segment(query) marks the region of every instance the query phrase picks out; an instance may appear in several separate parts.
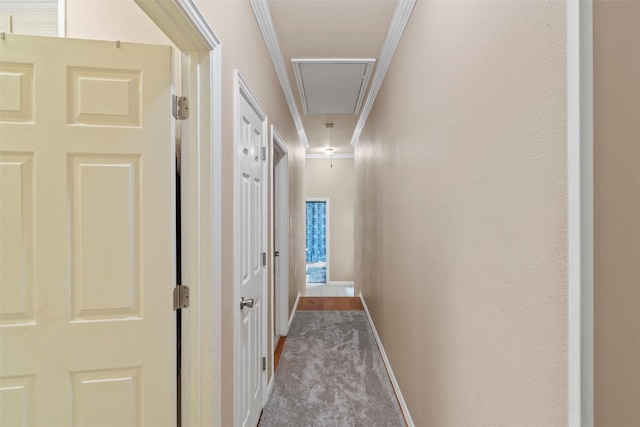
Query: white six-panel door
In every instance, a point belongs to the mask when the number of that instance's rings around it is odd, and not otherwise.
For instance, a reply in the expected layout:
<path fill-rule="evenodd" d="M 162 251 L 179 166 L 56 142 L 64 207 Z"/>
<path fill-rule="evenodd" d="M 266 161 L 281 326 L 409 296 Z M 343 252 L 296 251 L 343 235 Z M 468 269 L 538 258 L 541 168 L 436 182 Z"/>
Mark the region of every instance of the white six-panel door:
<path fill-rule="evenodd" d="M 263 367 L 262 357 L 266 356 L 266 313 L 267 305 L 264 297 L 266 276 L 262 253 L 266 250 L 265 236 L 266 232 L 265 203 L 265 158 L 261 152 L 266 145 L 266 117 L 250 94 L 247 88 L 241 85 L 237 99 L 238 104 L 236 122 L 236 199 L 236 262 L 238 278 L 237 289 L 238 297 L 253 301 L 252 307 L 241 308 L 239 303 L 234 309 L 239 311 L 235 361 L 236 365 L 236 383 L 238 387 L 235 397 L 237 414 L 236 423 L 245 426 L 256 426 L 263 405 L 266 377 Z"/>
<path fill-rule="evenodd" d="M 7 35 L 0 46 L 0 425 L 61 426 L 158 426 L 175 424 L 175 315 L 172 309 L 172 291 L 175 281 L 174 177 L 171 108 L 170 47 L 106 42 Z"/>

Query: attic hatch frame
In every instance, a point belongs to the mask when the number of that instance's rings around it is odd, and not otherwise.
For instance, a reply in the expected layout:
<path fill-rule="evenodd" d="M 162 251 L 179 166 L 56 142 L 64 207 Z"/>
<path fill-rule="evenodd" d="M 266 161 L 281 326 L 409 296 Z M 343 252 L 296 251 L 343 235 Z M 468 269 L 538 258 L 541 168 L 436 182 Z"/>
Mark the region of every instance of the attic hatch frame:
<path fill-rule="evenodd" d="M 360 110 L 376 60 L 373 58 L 323 58 L 297 59 L 295 58 L 291 60 L 303 110 L 304 115 L 346 114 L 358 114 Z M 309 108 L 310 98 L 313 94 L 309 93 L 309 89 L 305 84 L 304 72 L 303 66 L 313 66 L 316 65 L 328 65 L 332 66 L 349 65 L 362 65 L 364 68 L 361 75 L 355 75 L 352 79 L 356 81 L 353 83 L 359 85 L 357 95 L 355 100 L 351 99 L 354 105 L 353 110 L 337 112 L 333 111 L 316 111 Z M 343 77 L 347 76 L 343 70 Z"/>

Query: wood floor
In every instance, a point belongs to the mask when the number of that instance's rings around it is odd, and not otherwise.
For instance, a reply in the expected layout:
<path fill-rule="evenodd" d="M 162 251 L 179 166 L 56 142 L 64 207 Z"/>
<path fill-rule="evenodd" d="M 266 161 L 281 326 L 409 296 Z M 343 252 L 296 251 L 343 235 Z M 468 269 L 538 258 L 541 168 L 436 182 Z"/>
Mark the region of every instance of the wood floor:
<path fill-rule="evenodd" d="M 359 297 L 301 297 L 298 303 L 297 310 L 303 311 L 308 310 L 334 310 L 338 311 L 355 310 L 365 310 Z M 277 368 L 283 349 L 286 338 L 286 336 L 280 337 L 275 350 L 274 357 L 274 370 Z"/>
<path fill-rule="evenodd" d="M 365 310 L 359 297 L 301 297 L 296 310 Z"/>

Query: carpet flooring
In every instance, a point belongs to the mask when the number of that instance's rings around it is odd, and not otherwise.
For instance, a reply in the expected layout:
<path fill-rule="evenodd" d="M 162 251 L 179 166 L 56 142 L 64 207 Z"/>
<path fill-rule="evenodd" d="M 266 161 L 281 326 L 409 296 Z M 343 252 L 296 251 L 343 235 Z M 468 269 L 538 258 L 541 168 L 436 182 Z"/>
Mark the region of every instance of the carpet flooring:
<path fill-rule="evenodd" d="M 307 283 L 326 283 L 326 267 L 308 267 L 306 271 L 307 277 Z"/>
<path fill-rule="evenodd" d="M 288 334 L 275 376 L 274 388 L 264 409 L 259 427 L 313 426 L 406 426 L 403 417 L 364 311 L 297 311 Z"/>

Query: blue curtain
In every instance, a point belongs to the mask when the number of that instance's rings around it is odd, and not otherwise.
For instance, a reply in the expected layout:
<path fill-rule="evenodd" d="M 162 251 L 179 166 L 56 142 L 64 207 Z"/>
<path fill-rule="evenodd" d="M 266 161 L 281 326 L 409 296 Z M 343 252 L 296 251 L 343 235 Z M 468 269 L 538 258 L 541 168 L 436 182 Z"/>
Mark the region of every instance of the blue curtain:
<path fill-rule="evenodd" d="M 306 263 L 315 262 L 326 261 L 326 202 L 306 202 Z"/>

